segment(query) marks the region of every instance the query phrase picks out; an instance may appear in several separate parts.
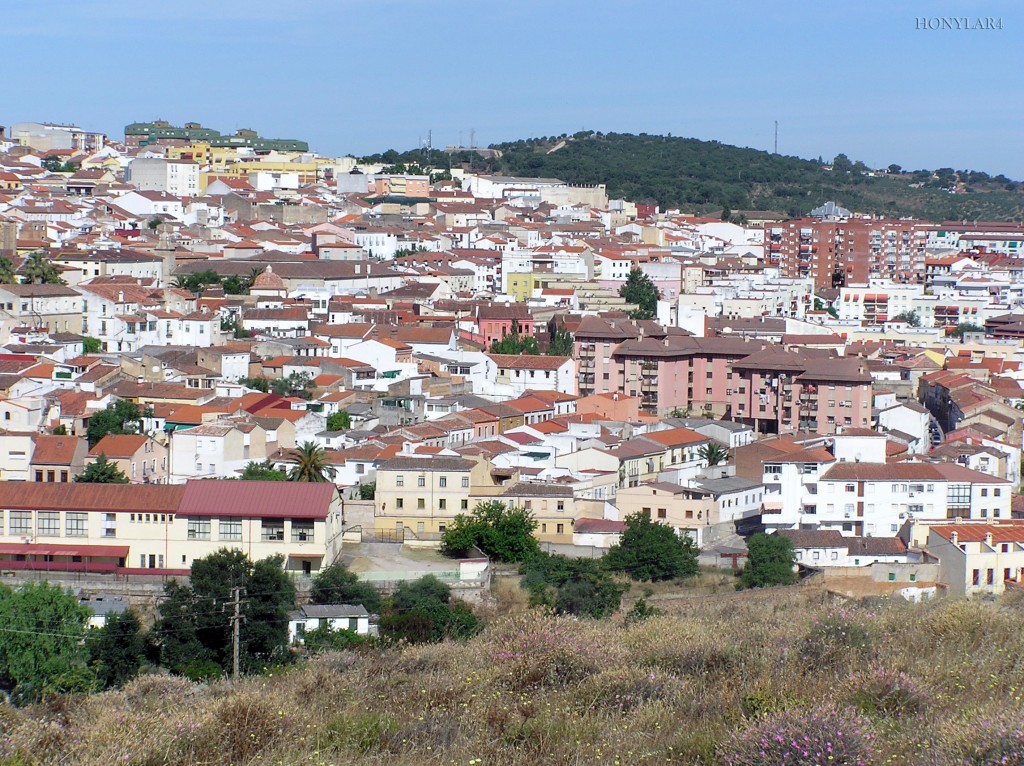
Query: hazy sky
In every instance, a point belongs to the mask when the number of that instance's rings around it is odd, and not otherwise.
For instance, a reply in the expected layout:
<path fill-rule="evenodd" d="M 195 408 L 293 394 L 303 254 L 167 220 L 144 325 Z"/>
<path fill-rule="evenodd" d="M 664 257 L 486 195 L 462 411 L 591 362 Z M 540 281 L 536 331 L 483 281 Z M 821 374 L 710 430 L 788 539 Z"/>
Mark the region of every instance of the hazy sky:
<path fill-rule="evenodd" d="M 794 2 L 539 0 L 179 0 L 149 4 L 132 0 L 5 0 L 0 11 L 0 49 L 5 53 L 0 98 L 0 125 L 24 120 L 71 122 L 122 137 L 125 123 L 162 118 L 177 124 L 191 119 L 226 132 L 248 126 L 269 137 L 302 138 L 320 153 L 337 154 L 413 148 L 432 128 L 435 147 L 465 141 L 474 128 L 477 144 L 581 130 L 670 133 L 770 150 L 777 118 L 780 153 L 829 159 L 841 151 L 872 166 L 972 168 L 1024 178 L 1024 3 L 929 0 Z M 915 29 L 921 17 L 1001 18 L 1003 30 L 973 31 Z"/>

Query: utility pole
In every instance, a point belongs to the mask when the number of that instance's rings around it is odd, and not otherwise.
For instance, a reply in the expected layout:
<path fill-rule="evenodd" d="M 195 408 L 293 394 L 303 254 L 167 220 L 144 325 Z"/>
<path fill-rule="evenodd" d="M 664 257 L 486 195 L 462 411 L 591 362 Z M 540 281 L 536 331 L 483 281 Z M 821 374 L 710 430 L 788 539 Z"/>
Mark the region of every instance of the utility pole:
<path fill-rule="evenodd" d="M 243 619 L 240 614 L 242 587 L 234 587 L 231 589 L 233 604 L 233 614 L 230 619 L 232 623 L 233 630 L 232 643 L 232 681 L 237 683 L 239 676 L 240 644 L 240 624 Z"/>
<path fill-rule="evenodd" d="M 774 122 L 774 154 L 778 155 L 778 122 L 776 119 Z"/>

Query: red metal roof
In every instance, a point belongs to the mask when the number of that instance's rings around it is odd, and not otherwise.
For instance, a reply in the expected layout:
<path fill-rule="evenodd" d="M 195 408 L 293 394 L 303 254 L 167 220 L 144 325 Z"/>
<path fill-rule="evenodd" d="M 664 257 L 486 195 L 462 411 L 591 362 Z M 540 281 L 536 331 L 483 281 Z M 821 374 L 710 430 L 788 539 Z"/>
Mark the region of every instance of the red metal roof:
<path fill-rule="evenodd" d="M 74 483 L 0 482 L 0 508 L 12 510 L 53 510 L 117 512 L 138 511 L 176 513 L 185 488 L 180 485 L 126 485 Z"/>
<path fill-rule="evenodd" d="M 258 518 L 297 518 L 326 519 L 329 507 L 337 494 L 337 488 L 331 483 L 276 482 L 272 481 L 228 481 L 195 480 L 187 482 L 177 511 L 178 515 L 197 516 Z"/>
<path fill-rule="evenodd" d="M 44 544 L 37 543 L 0 543 L 0 555 L 42 555 L 123 558 L 127 557 L 130 546 L 88 545 L 90 544 L 74 545 Z"/>

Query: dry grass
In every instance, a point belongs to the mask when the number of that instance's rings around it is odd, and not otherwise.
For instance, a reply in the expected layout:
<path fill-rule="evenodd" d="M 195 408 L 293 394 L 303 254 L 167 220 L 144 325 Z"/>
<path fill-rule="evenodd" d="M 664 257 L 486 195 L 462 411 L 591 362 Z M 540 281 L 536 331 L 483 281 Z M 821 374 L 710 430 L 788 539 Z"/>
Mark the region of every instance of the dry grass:
<path fill-rule="evenodd" d="M 144 677 L 117 693 L 61 700 L 22 710 L 0 708 L 0 765 L 77 764 L 84 766 L 220 766 L 365 764 L 537 766 L 573 764 L 715 764 L 723 762 L 725 743 L 743 742 L 742 732 L 775 720 L 799 719 L 823 705 L 868 717 L 873 763 L 942 766 L 995 760 L 965 761 L 982 734 L 1006 749 L 1024 720 L 1006 711 L 1020 711 L 1024 680 L 1024 641 L 1021 606 L 952 601 L 916 606 L 894 603 L 870 608 L 841 608 L 822 602 L 820 596 L 796 588 L 735 598 L 693 599 L 684 611 L 626 627 L 621 620 L 599 622 L 559 619 L 524 610 L 511 593 L 495 597 L 495 619 L 482 635 L 464 645 L 449 644 L 331 654 L 272 677 L 250 678 L 239 684 L 196 685 L 171 677 Z"/>

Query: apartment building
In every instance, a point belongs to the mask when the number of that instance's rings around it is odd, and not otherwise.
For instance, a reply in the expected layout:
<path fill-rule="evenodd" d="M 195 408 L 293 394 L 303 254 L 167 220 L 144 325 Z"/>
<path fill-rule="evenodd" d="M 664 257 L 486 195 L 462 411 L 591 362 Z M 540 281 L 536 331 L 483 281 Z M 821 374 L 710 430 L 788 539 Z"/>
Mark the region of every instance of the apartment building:
<path fill-rule="evenodd" d="M 485 460 L 443 456 L 407 457 L 399 456 L 385 462 L 378 466 L 375 495 L 375 528 L 378 534 L 392 535 L 398 538 L 437 539 L 458 514 L 468 513 L 477 501 L 500 494 L 519 475 L 514 470 L 498 472 Z"/>
<path fill-rule="evenodd" d="M 928 552 L 939 559 L 940 576 L 951 594 L 962 596 L 993 596 L 1002 593 L 1008 584 L 1020 586 L 1024 572 L 1024 524 L 1004 522 L 989 524 L 956 524 L 930 527 L 927 543 Z"/>
<path fill-rule="evenodd" d="M 144 570 L 176 572 L 188 570 L 193 561 L 224 547 L 241 550 L 254 560 L 282 554 L 288 571 L 309 574 L 332 562 L 338 553 L 342 520 L 342 504 L 335 485 L 273 482 L 199 481 L 183 485 L 109 485 L 66 483 L 0 483 L 0 567 L 12 570 L 75 571 L 110 573 Z"/>

